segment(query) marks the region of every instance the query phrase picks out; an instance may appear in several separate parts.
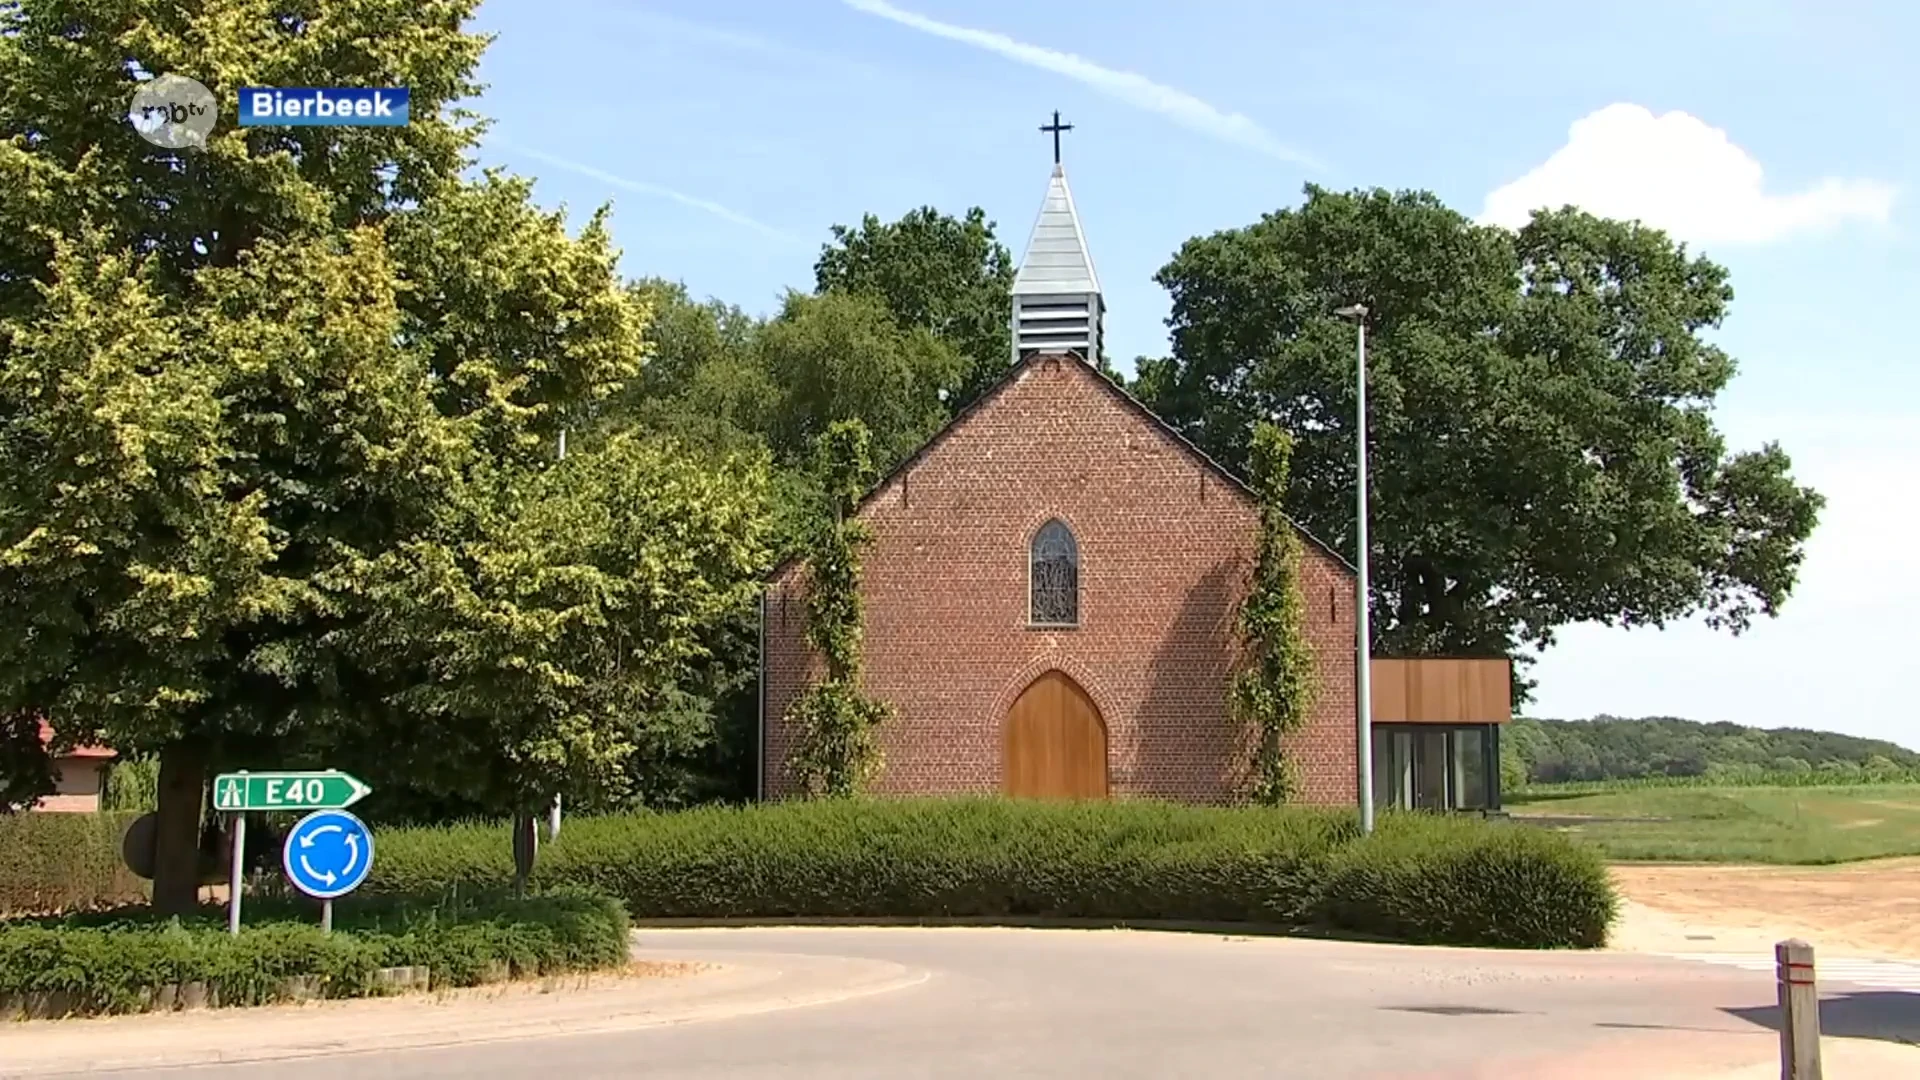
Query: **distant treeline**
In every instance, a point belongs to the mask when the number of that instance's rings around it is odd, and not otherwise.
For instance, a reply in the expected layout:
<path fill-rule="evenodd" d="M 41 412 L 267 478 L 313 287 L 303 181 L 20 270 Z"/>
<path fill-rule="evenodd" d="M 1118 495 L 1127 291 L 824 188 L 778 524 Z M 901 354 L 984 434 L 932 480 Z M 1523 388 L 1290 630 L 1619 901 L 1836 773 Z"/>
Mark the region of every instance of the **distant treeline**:
<path fill-rule="evenodd" d="M 1920 769 L 1920 753 L 1886 741 L 1798 728 L 1757 729 L 1726 722 L 1707 723 L 1668 717 L 1633 719 L 1603 716 L 1588 720 L 1517 719 L 1501 732 L 1503 783 L 1511 790 L 1527 784 L 1696 777 L 1733 782 L 1815 773 L 1832 774 L 1834 779 L 1902 779 Z"/>

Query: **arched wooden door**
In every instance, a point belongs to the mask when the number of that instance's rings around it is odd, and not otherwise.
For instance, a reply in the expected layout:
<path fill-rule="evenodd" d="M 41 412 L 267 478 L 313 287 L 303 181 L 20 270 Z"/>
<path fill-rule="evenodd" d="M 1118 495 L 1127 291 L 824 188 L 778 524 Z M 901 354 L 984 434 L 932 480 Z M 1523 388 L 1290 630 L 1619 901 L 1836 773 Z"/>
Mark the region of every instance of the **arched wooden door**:
<path fill-rule="evenodd" d="M 1028 686 L 1011 707 L 1004 722 L 1005 788 L 1009 796 L 1035 798 L 1100 799 L 1108 796 L 1106 729 L 1096 707 L 1081 687 L 1061 671 L 1048 671 Z"/>

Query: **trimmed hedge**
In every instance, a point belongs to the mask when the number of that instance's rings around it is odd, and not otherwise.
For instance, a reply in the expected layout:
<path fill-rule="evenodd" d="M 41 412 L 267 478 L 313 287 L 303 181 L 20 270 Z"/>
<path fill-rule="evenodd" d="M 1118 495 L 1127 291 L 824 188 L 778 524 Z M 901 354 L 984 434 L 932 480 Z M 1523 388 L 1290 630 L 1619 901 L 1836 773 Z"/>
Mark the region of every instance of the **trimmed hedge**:
<path fill-rule="evenodd" d="M 1059 803 L 959 800 L 826 800 L 573 820 L 538 857 L 535 883 L 592 887 L 620 898 L 634 917 L 1048 917 L 1130 921 L 1165 920 L 1317 925 L 1410 941 L 1521 947 L 1587 947 L 1603 943 L 1617 900 L 1598 854 L 1560 835 L 1475 819 L 1416 814 L 1383 814 L 1375 837 L 1361 839 L 1352 813 L 1296 808 L 1202 808 L 1150 802 Z M 451 894 L 462 888 L 504 886 L 512 876 L 508 830 L 501 824 L 475 824 L 384 833 L 370 888 L 400 893 Z"/>
<path fill-rule="evenodd" d="M 582 890 L 560 890 L 523 900 L 478 896 L 461 903 L 417 904 L 387 899 L 336 901 L 335 934 L 322 934 L 310 911 L 285 903 L 253 904 L 239 937 L 228 935 L 223 916 L 211 908 L 194 918 L 161 920 L 142 912 L 116 912 L 0 923 L 0 1001 L 55 995 L 74 1013 L 137 1012 L 153 1007 L 162 988 L 202 985 L 211 1004 L 222 1006 L 261 1004 L 287 997 L 289 979 L 305 978 L 316 996 L 355 997 L 379 992 L 374 972 L 391 967 L 427 967 L 433 988 L 476 985 L 497 976 L 522 977 L 609 968 L 628 962 L 628 916 L 616 900 Z"/>
<path fill-rule="evenodd" d="M 29 812 L 0 816 L 0 914 L 68 911 L 139 902 L 147 896 L 147 884 L 125 867 L 120 858 L 121 837 L 138 813 L 61 813 Z"/>
<path fill-rule="evenodd" d="M 1319 905 L 1321 918 L 1332 926 L 1421 943 L 1528 947 L 1557 946 L 1596 948 L 1603 945 L 1618 903 L 1607 868 L 1597 853 L 1558 834 L 1512 825 L 1495 825 L 1469 818 L 1390 814 L 1379 818 L 1375 836 L 1335 854 Z"/>

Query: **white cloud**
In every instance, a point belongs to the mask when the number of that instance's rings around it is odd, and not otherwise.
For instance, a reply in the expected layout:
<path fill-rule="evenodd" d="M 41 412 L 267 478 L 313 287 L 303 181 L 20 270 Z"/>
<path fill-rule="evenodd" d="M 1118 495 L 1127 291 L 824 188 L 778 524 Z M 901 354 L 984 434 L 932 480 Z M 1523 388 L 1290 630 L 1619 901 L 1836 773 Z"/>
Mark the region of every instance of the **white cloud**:
<path fill-rule="evenodd" d="M 1567 143 L 1537 168 L 1488 195 L 1480 220 L 1509 227 L 1524 225 L 1533 210 L 1571 204 L 1603 217 L 1636 219 L 1693 243 L 1755 244 L 1828 229 L 1849 221 L 1887 222 L 1895 196 L 1893 186 L 1875 180 L 1826 178 L 1797 193 L 1768 193 L 1763 186 L 1763 166 L 1722 131 L 1685 112 L 1674 111 L 1658 116 L 1640 105 L 1616 103 L 1572 123 Z"/>
<path fill-rule="evenodd" d="M 1251 118 L 1239 113 L 1225 112 L 1210 103 L 1136 73 L 1108 68 L 1078 55 L 1019 41 L 1003 34 L 942 22 L 895 7 L 886 0 L 844 0 L 847 6 L 927 34 L 979 48 L 1011 60 L 1073 79 L 1120 101 L 1166 117 L 1191 130 L 1253 149 L 1274 158 L 1320 169 L 1320 163 L 1310 155 L 1287 146 Z"/>
<path fill-rule="evenodd" d="M 717 202 L 692 195 L 661 185 L 622 177 L 587 164 L 516 143 L 503 137 L 490 133 L 485 136 L 486 142 L 521 156 L 593 179 L 613 187 L 640 194 L 663 198 L 757 231 L 772 238 L 788 242 L 799 242 L 800 238 L 789 232 L 767 224 Z"/>

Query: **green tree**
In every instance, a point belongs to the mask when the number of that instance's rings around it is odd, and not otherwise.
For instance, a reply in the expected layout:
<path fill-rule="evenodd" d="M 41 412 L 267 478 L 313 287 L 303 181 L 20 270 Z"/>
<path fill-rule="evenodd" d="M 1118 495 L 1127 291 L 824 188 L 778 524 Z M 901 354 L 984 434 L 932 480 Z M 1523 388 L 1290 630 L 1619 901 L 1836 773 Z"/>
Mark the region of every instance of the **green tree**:
<path fill-rule="evenodd" d="M 486 39 L 464 31 L 478 0 L 427 0 L 405 5 L 346 0 L 314 0 L 273 12 L 250 0 L 18 0 L 0 6 L 0 181 L 9 197 L 0 201 L 0 314 L 16 314 L 41 304 L 33 283 L 46 283 L 56 237 L 69 236 L 83 219 L 102 231 L 106 247 L 154 255 L 152 287 L 173 307 L 193 292 L 192 273 L 203 266 L 233 265 L 256 241 L 326 232 L 374 221 L 457 180 L 474 136 L 448 107 L 479 92 L 473 76 Z M 399 85 L 411 88 L 410 123 L 395 127 L 238 127 L 233 124 L 241 86 Z M 217 95 L 222 118 L 203 153 L 176 152 L 149 145 L 127 121 L 125 108 L 141 79 L 168 72 L 194 76 Z"/>
<path fill-rule="evenodd" d="M 472 182 L 443 184 L 429 199 L 394 213 L 387 230 L 401 282 L 396 290 L 401 340 L 424 359 L 434 402 L 441 415 L 460 420 L 460 431 L 488 460 L 523 467 L 542 467 L 552 459 L 559 431 L 587 422 L 603 401 L 641 375 L 651 310 L 646 295 L 626 288 L 619 276 L 605 208 L 592 215 L 575 234 L 569 234 L 564 213 L 543 211 L 532 204 L 532 182 L 490 169 Z"/>
<path fill-rule="evenodd" d="M 347 657 L 381 682 L 385 726 L 350 733 L 389 762 L 368 761 L 369 770 L 405 771 L 417 788 L 523 814 L 539 809 L 557 792 L 590 806 L 669 785 L 711 746 L 715 700 L 700 684 L 718 635 L 749 614 L 767 568 L 765 454 L 734 459 L 715 470 L 668 442 L 623 434 L 543 472 L 481 479 L 457 495 L 442 521 L 415 539 L 340 568 L 338 575 L 367 600 L 368 617 L 341 634 Z M 411 743 L 425 751 L 396 755 L 393 748 Z"/>
<path fill-rule="evenodd" d="M 101 810 L 111 812 L 153 812 L 157 804 L 158 763 L 150 758 L 123 758 L 114 759 L 104 770 L 99 806 Z"/>
<path fill-rule="evenodd" d="M 1565 624 L 1657 625 L 1696 614 L 1739 633 L 1757 613 L 1774 614 L 1790 593 L 1822 498 L 1791 480 L 1787 455 L 1776 445 L 1730 454 L 1709 417 L 1712 404 L 1735 370 L 1732 359 L 1700 336 L 1722 322 L 1731 295 L 1724 270 L 1648 228 L 1599 219 L 1571 209 L 1538 215 L 1517 233 L 1474 224 L 1425 193 L 1332 192 L 1309 186 L 1304 206 L 1267 215 L 1254 225 L 1188 241 L 1157 277 L 1172 295 L 1173 356 L 1144 364 L 1136 387 L 1160 413 L 1229 467 L 1245 468 L 1254 423 L 1271 419 L 1298 438 L 1288 510 L 1327 541 L 1352 550 L 1354 328 L 1331 312 L 1356 301 L 1368 307 L 1374 647 L 1382 652 L 1514 655 L 1522 645 L 1547 645 Z"/>
<path fill-rule="evenodd" d="M 472 93 L 482 37 L 464 32 L 472 0 L 429 0 L 406 6 L 313 0 L 285 17 L 243 0 L 187 5 L 21 0 L 0 8 L 0 256 L 0 587 L 14 601 L 21 631 L 0 644 L 0 713 L 50 716 L 62 741 L 99 741 L 160 760 L 155 907 L 176 912 L 193 904 L 201 795 L 210 768 L 294 763 L 320 743 L 380 731 L 397 692 L 346 652 L 372 606 L 357 567 L 437 541 L 459 498 L 504 514 L 518 475 L 543 468 L 551 437 L 581 405 L 636 373 L 645 311 L 618 281 L 600 221 L 572 239 L 557 216 L 534 212 L 519 181 L 461 178 L 475 134 L 450 107 Z M 120 110 L 140 79 L 160 70 L 196 75 L 231 109 L 244 85 L 409 85 L 413 122 L 400 128 L 217 128 L 204 151 L 167 151 L 141 141 Z M 417 738 L 380 742 L 395 766 L 435 749 Z"/>
<path fill-rule="evenodd" d="M 1251 481 L 1259 499 L 1261 521 L 1258 548 L 1249 588 L 1238 613 L 1238 628 L 1246 657 L 1231 683 L 1230 704 L 1234 716 L 1254 728 L 1256 750 L 1253 774 L 1253 797 L 1270 805 L 1286 801 L 1298 791 L 1298 766 L 1284 755 L 1283 737 L 1298 730 L 1309 719 L 1318 688 L 1312 647 L 1305 634 L 1305 605 L 1301 580 L 1301 543 L 1296 527 L 1282 509 L 1289 478 L 1292 437 L 1270 424 L 1260 424 L 1253 435 Z"/>
<path fill-rule="evenodd" d="M 925 328 L 901 329 L 878 300 L 866 295 L 830 293 L 818 296 L 790 293 L 780 315 L 762 329 L 758 341 L 763 371 L 782 394 L 767 435 L 774 451 L 783 462 L 803 462 L 817 441 L 841 421 L 857 420 L 869 433 L 872 458 L 882 471 L 888 470 L 929 439 L 947 419 L 946 401 L 958 386 L 963 364 L 954 349 Z"/>
<path fill-rule="evenodd" d="M 596 407 L 591 426 L 605 433 L 636 428 L 671 434 L 689 446 L 731 453 L 764 446 L 780 400 L 778 391 L 762 365 L 755 347 L 763 322 L 737 307 L 714 300 L 695 302 L 680 283 L 647 278 L 630 286 L 652 312 L 647 335 L 647 362 L 641 374 Z"/>
<path fill-rule="evenodd" d="M 40 717 L 33 713 L 17 712 L 0 718 L 0 814 L 11 813 L 21 808 L 32 806 L 42 798 L 55 793 L 53 763 L 41 734 Z"/>
<path fill-rule="evenodd" d="M 1882 754 L 1872 754 L 1861 766 L 1863 774 L 1870 780 L 1890 782 L 1902 779 L 1907 775 L 1908 770 L 1902 768 L 1899 764 Z"/>
<path fill-rule="evenodd" d="M 1717 763 L 1709 765 L 1704 775 L 1715 783 L 1730 786 L 1754 783 L 1762 779 L 1765 770 L 1762 765 L 1755 763 Z"/>
<path fill-rule="evenodd" d="M 1004 374 L 1011 362 L 1011 288 L 1015 274 L 1013 256 L 996 238 L 994 225 L 977 206 L 958 219 L 926 206 L 910 211 L 896 222 L 882 223 L 874 214 L 865 215 L 859 227 L 833 226 L 833 242 L 824 246 L 815 267 L 816 291 L 868 294 L 879 298 L 903 328 L 927 330 L 952 347 L 963 362 L 956 394 L 947 404 L 956 409 L 965 406 Z"/>
<path fill-rule="evenodd" d="M 1754 729 L 1727 722 L 1704 723 L 1669 717 L 1625 718 L 1602 716 L 1586 720 L 1515 719 L 1502 735 L 1502 748 L 1514 747 L 1532 764 L 1537 779 L 1567 779 L 1571 761 L 1592 762 L 1593 779 L 1634 779 L 1655 776 L 1708 776 L 1719 778 L 1746 776 L 1772 769 L 1806 770 L 1808 762 L 1842 762 L 1871 770 L 1873 761 L 1885 762 L 1897 775 L 1920 765 L 1920 754 L 1882 740 L 1802 729 Z M 1790 760 L 1800 764 L 1781 766 L 1776 763 Z"/>
<path fill-rule="evenodd" d="M 374 236 L 287 251 L 265 242 L 236 269 L 207 268 L 193 309 L 173 312 L 156 296 L 157 261 L 100 250 L 99 232 L 86 232 L 81 247 L 62 241 L 41 309 L 0 326 L 0 572 L 27 631 L 0 644 L 0 690 L 10 708 L 51 717 L 61 741 L 104 741 L 125 753 L 159 754 L 161 811 L 156 904 L 191 905 L 200 800 L 207 766 L 218 756 L 280 741 L 311 723 L 313 698 L 295 690 L 325 666 L 314 651 L 313 628 L 333 615 L 313 576 L 336 549 L 405 519 L 445 469 L 424 382 L 397 365 L 390 269 Z"/>

